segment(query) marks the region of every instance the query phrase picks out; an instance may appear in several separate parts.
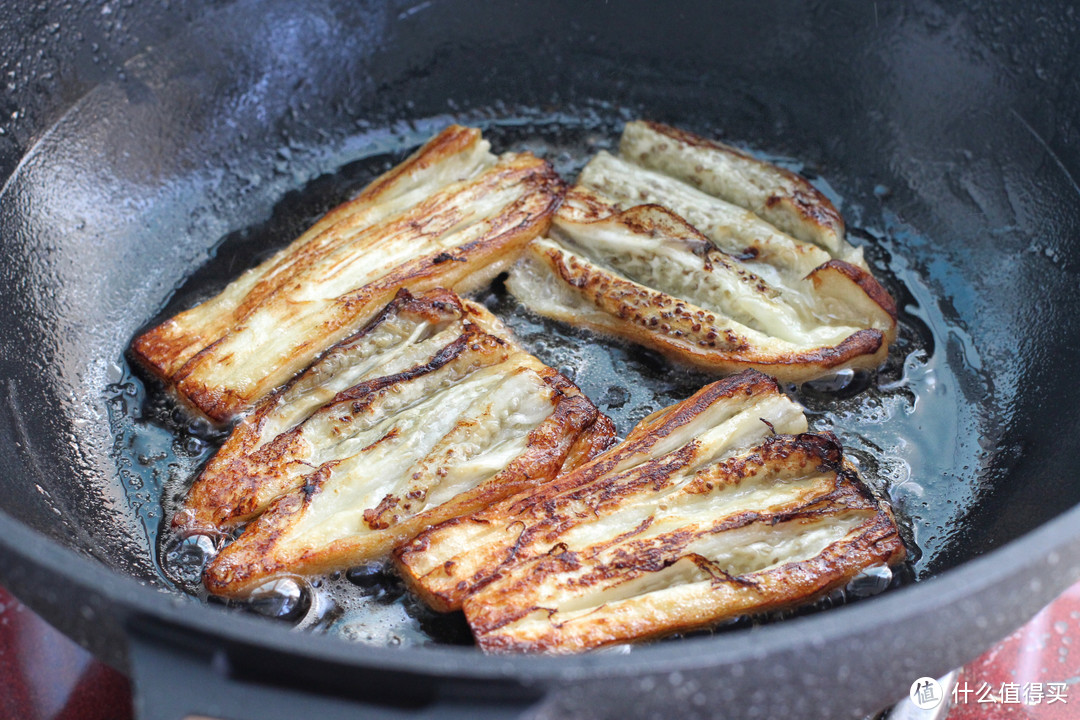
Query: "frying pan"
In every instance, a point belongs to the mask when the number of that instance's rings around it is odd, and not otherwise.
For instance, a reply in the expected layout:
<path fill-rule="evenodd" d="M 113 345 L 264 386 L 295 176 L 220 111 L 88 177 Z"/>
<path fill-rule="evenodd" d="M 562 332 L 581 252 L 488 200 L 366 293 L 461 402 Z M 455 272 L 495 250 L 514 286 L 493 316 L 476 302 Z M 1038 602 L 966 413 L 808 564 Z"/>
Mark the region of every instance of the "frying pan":
<path fill-rule="evenodd" d="M 1017 626 L 1080 575 L 1080 488 L 1074 470 L 1080 444 L 1080 184 L 1080 21 L 1068 3 L 624 3 L 310 2 L 240 0 L 226 3 L 6 5 L 0 17 L 7 94 L 3 97 L 0 299 L 0 580 L 36 611 L 102 658 L 133 675 L 141 717 L 289 717 L 316 711 L 324 717 L 662 717 L 859 717 L 896 701 L 917 676 L 941 676 Z M 907 309 L 953 319 L 934 356 L 973 369 L 951 401 L 987 411 L 932 451 L 949 469 L 926 487 L 963 489 L 934 530 L 938 551 L 922 565 L 923 580 L 865 601 L 771 625 L 580 657 L 484 657 L 469 647 L 359 647 L 197 602 L 161 586 L 151 539 L 160 515 L 153 485 L 140 487 L 118 467 L 104 396 L 120 375 L 125 347 L 224 236 L 269 220 L 280 198 L 356 158 L 408 145 L 437 123 L 460 118 L 491 124 L 521 115 L 598 123 L 638 115 L 724 136 L 754 149 L 800 159 L 837 189 L 853 226 L 878 229 L 887 254 L 932 293 L 920 299 L 893 285 Z M 979 445 L 970 463 L 957 448 Z"/>

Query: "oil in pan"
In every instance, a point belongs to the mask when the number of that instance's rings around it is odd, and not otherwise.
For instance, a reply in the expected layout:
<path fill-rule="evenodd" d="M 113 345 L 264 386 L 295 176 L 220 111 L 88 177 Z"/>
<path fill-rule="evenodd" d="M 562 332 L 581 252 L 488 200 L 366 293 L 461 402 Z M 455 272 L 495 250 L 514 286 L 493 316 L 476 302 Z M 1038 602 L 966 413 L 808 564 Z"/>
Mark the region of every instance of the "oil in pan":
<path fill-rule="evenodd" d="M 846 201 L 832 188 L 845 186 L 843 177 L 830 177 L 832 185 L 810 176 L 849 220 L 849 237 L 864 248 L 875 275 L 899 302 L 899 337 L 878 373 L 847 373 L 786 390 L 806 408 L 812 430 L 836 432 L 874 490 L 892 502 L 909 550 L 909 559 L 896 573 L 876 567 L 809 608 L 732 621 L 716 631 L 813 611 L 874 594 L 933 572 L 947 554 L 953 522 L 979 498 L 978 470 L 985 454 L 979 439 L 992 436 L 993 396 L 987 392 L 978 358 L 963 328 L 942 309 L 943 305 L 905 249 L 927 243 L 882 207 L 875 222 L 863 222 L 872 212 Z M 372 130 L 348 144 L 337 173 L 319 176 L 284 197 L 266 222 L 224 238 L 213 260 L 193 272 L 162 311 L 162 318 L 211 296 L 245 268 L 256 264 L 376 176 L 401 160 L 428 132 L 455 120 L 481 126 L 496 150 L 525 149 L 547 158 L 565 178 L 572 178 L 598 149 L 612 149 L 622 123 L 638 114 L 598 104 L 577 112 L 551 114 L 534 110 L 479 112 L 466 117 L 428 119 L 402 128 Z M 200 581 L 201 569 L 221 540 L 202 536 L 179 538 L 169 533 L 169 516 L 227 433 L 188 417 L 161 388 L 122 362 L 122 378 L 109 388 L 108 404 L 115 441 L 113 452 L 128 501 L 136 508 L 157 554 L 162 583 L 212 603 Z M 281 578 L 248 601 L 228 604 L 311 631 L 335 634 L 351 641 L 390 646 L 436 643 L 469 644 L 472 638 L 460 612 L 443 616 L 424 607 L 387 568 L 373 564 L 318 578 Z M 510 326 L 527 350 L 574 381 L 614 421 L 621 437 L 644 416 L 686 398 L 715 377 L 676 367 L 655 353 L 563 326 L 525 311 L 497 280 L 476 297 Z M 798 172 L 804 168 L 781 157 L 766 158 Z"/>

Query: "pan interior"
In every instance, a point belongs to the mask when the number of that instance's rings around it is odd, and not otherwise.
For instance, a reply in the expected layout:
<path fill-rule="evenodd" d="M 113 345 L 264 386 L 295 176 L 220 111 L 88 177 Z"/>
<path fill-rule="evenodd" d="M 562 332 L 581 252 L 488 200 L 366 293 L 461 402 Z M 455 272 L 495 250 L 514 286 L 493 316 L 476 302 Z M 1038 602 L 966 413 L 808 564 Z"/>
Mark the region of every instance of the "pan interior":
<path fill-rule="evenodd" d="M 203 427 L 187 427 L 124 363 L 124 348 L 141 326 L 199 299 L 276 247 L 422 139 L 452 120 L 482 124 L 499 150 L 530 145 L 549 154 L 562 171 L 616 136 L 619 123 L 631 117 L 654 118 L 786 159 L 830 192 L 904 310 L 904 339 L 879 379 L 886 389 L 855 394 L 803 391 L 817 428 L 837 428 L 870 477 L 889 489 L 921 553 L 912 569 L 920 577 L 940 572 L 1008 541 L 1080 502 L 1080 484 L 1070 481 L 1080 422 L 1078 339 L 1080 205 L 1072 159 L 1054 152 L 1080 108 L 1039 106 L 1035 86 L 988 72 L 988 32 L 976 17 L 934 9 L 868 8 L 856 2 L 786 9 L 781 27 L 771 9 L 687 7 L 686 14 L 723 13 L 705 23 L 639 6 L 518 8 L 505 18 L 466 3 L 368 6 L 336 3 L 240 2 L 212 13 L 178 40 L 133 59 L 120 76 L 85 96 L 41 138 L 0 194 L 4 262 L 0 267 L 2 388 L 0 507 L 15 518 L 117 571 L 166 586 L 155 552 L 163 488 L 191 477 L 217 438 Z M 575 369 L 578 382 L 625 430 L 640 413 L 685 395 L 701 378 L 659 375 L 656 358 L 568 333 L 521 314 L 497 291 L 488 298 L 543 360 Z M 1067 78 L 1072 62 L 1045 66 L 1048 84 Z M 608 374 L 615 367 L 639 373 L 620 386 Z M 727 42 L 716 43 L 716 27 L 725 27 Z"/>
<path fill-rule="evenodd" d="M 911 557 L 897 577 L 862 577 L 850 593 L 837 593 L 809 609 L 819 609 L 927 574 L 947 549 L 962 516 L 983 494 L 978 469 L 988 454 L 979 440 L 992 436 L 999 413 L 994 397 L 982 392 L 989 382 L 976 350 L 955 314 L 945 309 L 905 252 L 904 242 L 930 243 L 889 214 L 886 193 L 879 189 L 872 206 L 886 218 L 881 226 L 851 226 L 850 232 L 902 309 L 899 337 L 885 366 L 875 375 L 850 373 L 787 390 L 806 407 L 814 431 L 832 431 L 840 437 L 876 491 L 890 499 L 903 526 Z M 186 415 L 160 386 L 121 358 L 122 378 L 105 389 L 115 456 L 128 497 L 137 505 L 143 530 L 157 551 L 157 580 L 208 600 L 198 576 L 211 546 L 207 537 L 182 540 L 168 533 L 168 518 L 199 470 L 223 440 L 224 433 Z M 573 379 L 614 421 L 622 437 L 644 416 L 688 397 L 715 377 L 671 366 L 660 355 L 530 315 L 497 282 L 476 296 L 509 324 L 528 350 Z M 232 603 L 252 612 L 280 617 L 308 629 L 375 644 L 466 643 L 470 637 L 459 615 L 438 616 L 404 593 L 401 583 L 380 567 L 363 567 L 307 581 L 282 580 L 251 603 Z M 287 192 L 263 222 L 229 234 L 213 252 L 213 256 L 184 280 L 154 323 L 215 294 L 237 275 L 295 237 L 325 211 L 404 158 L 417 143 L 449 121 L 446 116 L 419 120 L 392 145 L 374 140 L 393 135 L 383 128 L 348 143 L 354 150 L 328 161 L 336 169 Z M 551 160 L 563 176 L 571 179 L 598 149 L 613 150 L 623 122 L 635 112 L 593 101 L 585 109 L 571 108 L 555 113 L 526 108 L 483 109 L 455 116 L 455 120 L 481 125 L 497 151 L 527 149 Z M 845 199 L 829 181 L 812 173 L 796 160 L 775 156 L 768 159 L 811 176 L 852 221 L 869 215 L 865 207 Z M 318 169 L 283 160 L 280 167 L 306 177 Z M 728 628 L 777 619 L 791 613 L 779 613 L 765 618 L 739 619 Z M 719 127 L 694 128 L 715 135 Z"/>

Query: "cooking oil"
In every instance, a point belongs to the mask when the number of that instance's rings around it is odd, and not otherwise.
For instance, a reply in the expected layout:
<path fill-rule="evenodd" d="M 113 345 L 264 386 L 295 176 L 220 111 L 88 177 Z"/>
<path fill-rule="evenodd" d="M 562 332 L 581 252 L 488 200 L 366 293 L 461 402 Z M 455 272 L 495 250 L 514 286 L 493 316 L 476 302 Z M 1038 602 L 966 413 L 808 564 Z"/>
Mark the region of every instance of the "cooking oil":
<path fill-rule="evenodd" d="M 954 538 L 952 528 L 981 495 L 980 470 L 994 444 L 996 397 L 971 338 L 909 251 L 931 244 L 888 209 L 889 191 L 874 192 L 875 209 L 849 202 L 835 189 L 844 183 L 807 174 L 857 227 L 849 227 L 849 239 L 863 248 L 876 276 L 897 300 L 900 311 L 898 339 L 879 372 L 841 372 L 831 377 L 785 390 L 805 407 L 813 431 L 833 431 L 841 440 L 873 490 L 892 503 L 910 553 L 908 562 L 894 573 L 886 568 L 870 568 L 841 590 L 807 608 L 755 618 L 739 618 L 710 632 L 770 621 L 864 598 L 932 573 Z M 286 194 L 265 222 L 225 237 L 212 260 L 191 274 L 163 310 L 159 320 L 214 295 L 245 268 L 253 266 L 299 234 L 327 210 L 358 192 L 365 183 L 403 159 L 416 145 L 452 121 L 481 126 L 496 151 L 529 150 L 548 159 L 565 178 L 573 178 L 595 151 L 615 148 L 622 123 L 635 115 L 624 109 L 598 104 L 570 112 L 500 108 L 473 112 L 467 116 L 426 118 L 385 128 L 368 128 L 340 146 L 330 164 L 339 169 L 304 182 L 305 168 L 292 167 L 299 188 Z M 115 440 L 113 454 L 128 501 L 136 508 L 156 549 L 161 579 L 172 588 L 211 602 L 227 602 L 208 596 L 200 581 L 203 565 L 231 538 L 178 537 L 169 531 L 169 520 L 202 467 L 225 439 L 228 431 L 188 417 L 158 382 L 131 368 L 125 360 L 107 398 Z M 333 634 L 351 641 L 386 646 L 472 642 L 461 614 L 439 615 L 423 606 L 386 567 L 375 563 L 318 578 L 280 578 L 259 589 L 249 601 L 225 603 L 308 631 Z M 620 437 L 651 412 L 684 399 L 716 377 L 674 366 L 658 354 L 534 316 L 519 305 L 498 280 L 475 296 L 509 325 L 526 349 L 570 378 L 615 422 Z M 798 172 L 800 163 L 787 158 L 765 157 Z M 860 219 L 872 216 L 879 222 L 860 227 Z"/>

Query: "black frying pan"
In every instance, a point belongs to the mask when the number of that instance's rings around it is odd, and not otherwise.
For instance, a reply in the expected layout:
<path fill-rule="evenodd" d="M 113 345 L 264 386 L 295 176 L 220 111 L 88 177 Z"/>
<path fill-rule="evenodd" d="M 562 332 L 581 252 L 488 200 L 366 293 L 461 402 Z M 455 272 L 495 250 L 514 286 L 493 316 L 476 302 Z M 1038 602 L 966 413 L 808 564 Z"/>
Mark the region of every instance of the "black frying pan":
<path fill-rule="evenodd" d="M 191 712 L 258 717 L 295 717 L 301 702 L 316 703 L 324 717 L 433 717 L 523 714 L 533 717 L 718 716 L 739 717 L 857 717 L 899 699 L 918 675 L 943 675 L 1016 626 L 1080 575 L 1080 484 L 1072 473 L 1080 444 L 1080 313 L 1080 125 L 1080 21 L 1066 4 L 813 3 L 650 4 L 299 3 L 267 1 L 167 8 L 151 4 L 5 9 L 0 21 L 7 79 L 0 153 L 7 182 L 0 197 L 0 305 L 6 316 L 0 327 L 0 578 L 28 604 L 106 660 L 133 673 L 143 716 L 175 718 Z M 225 235 L 272 221 L 272 208 L 322 173 L 337 173 L 348 159 L 402 146 L 439 118 L 493 123 L 524 115 L 615 125 L 623 113 L 654 118 L 804 161 L 839 191 L 853 226 L 878 229 L 889 252 L 877 255 L 930 294 L 893 286 L 914 316 L 950 319 L 931 352 L 960 373 L 953 404 L 977 410 L 932 452 L 948 472 L 926 480 L 926 504 L 951 508 L 920 531 L 936 550 L 918 569 L 927 579 L 863 602 L 775 624 L 642 647 L 627 655 L 492 658 L 462 647 L 378 649 L 302 634 L 160 590 L 151 533 L 160 513 L 153 484 L 141 486 L 118 466 L 104 398 L 118 377 L 126 344 Z M 236 244 L 254 262 L 257 241 Z"/>

